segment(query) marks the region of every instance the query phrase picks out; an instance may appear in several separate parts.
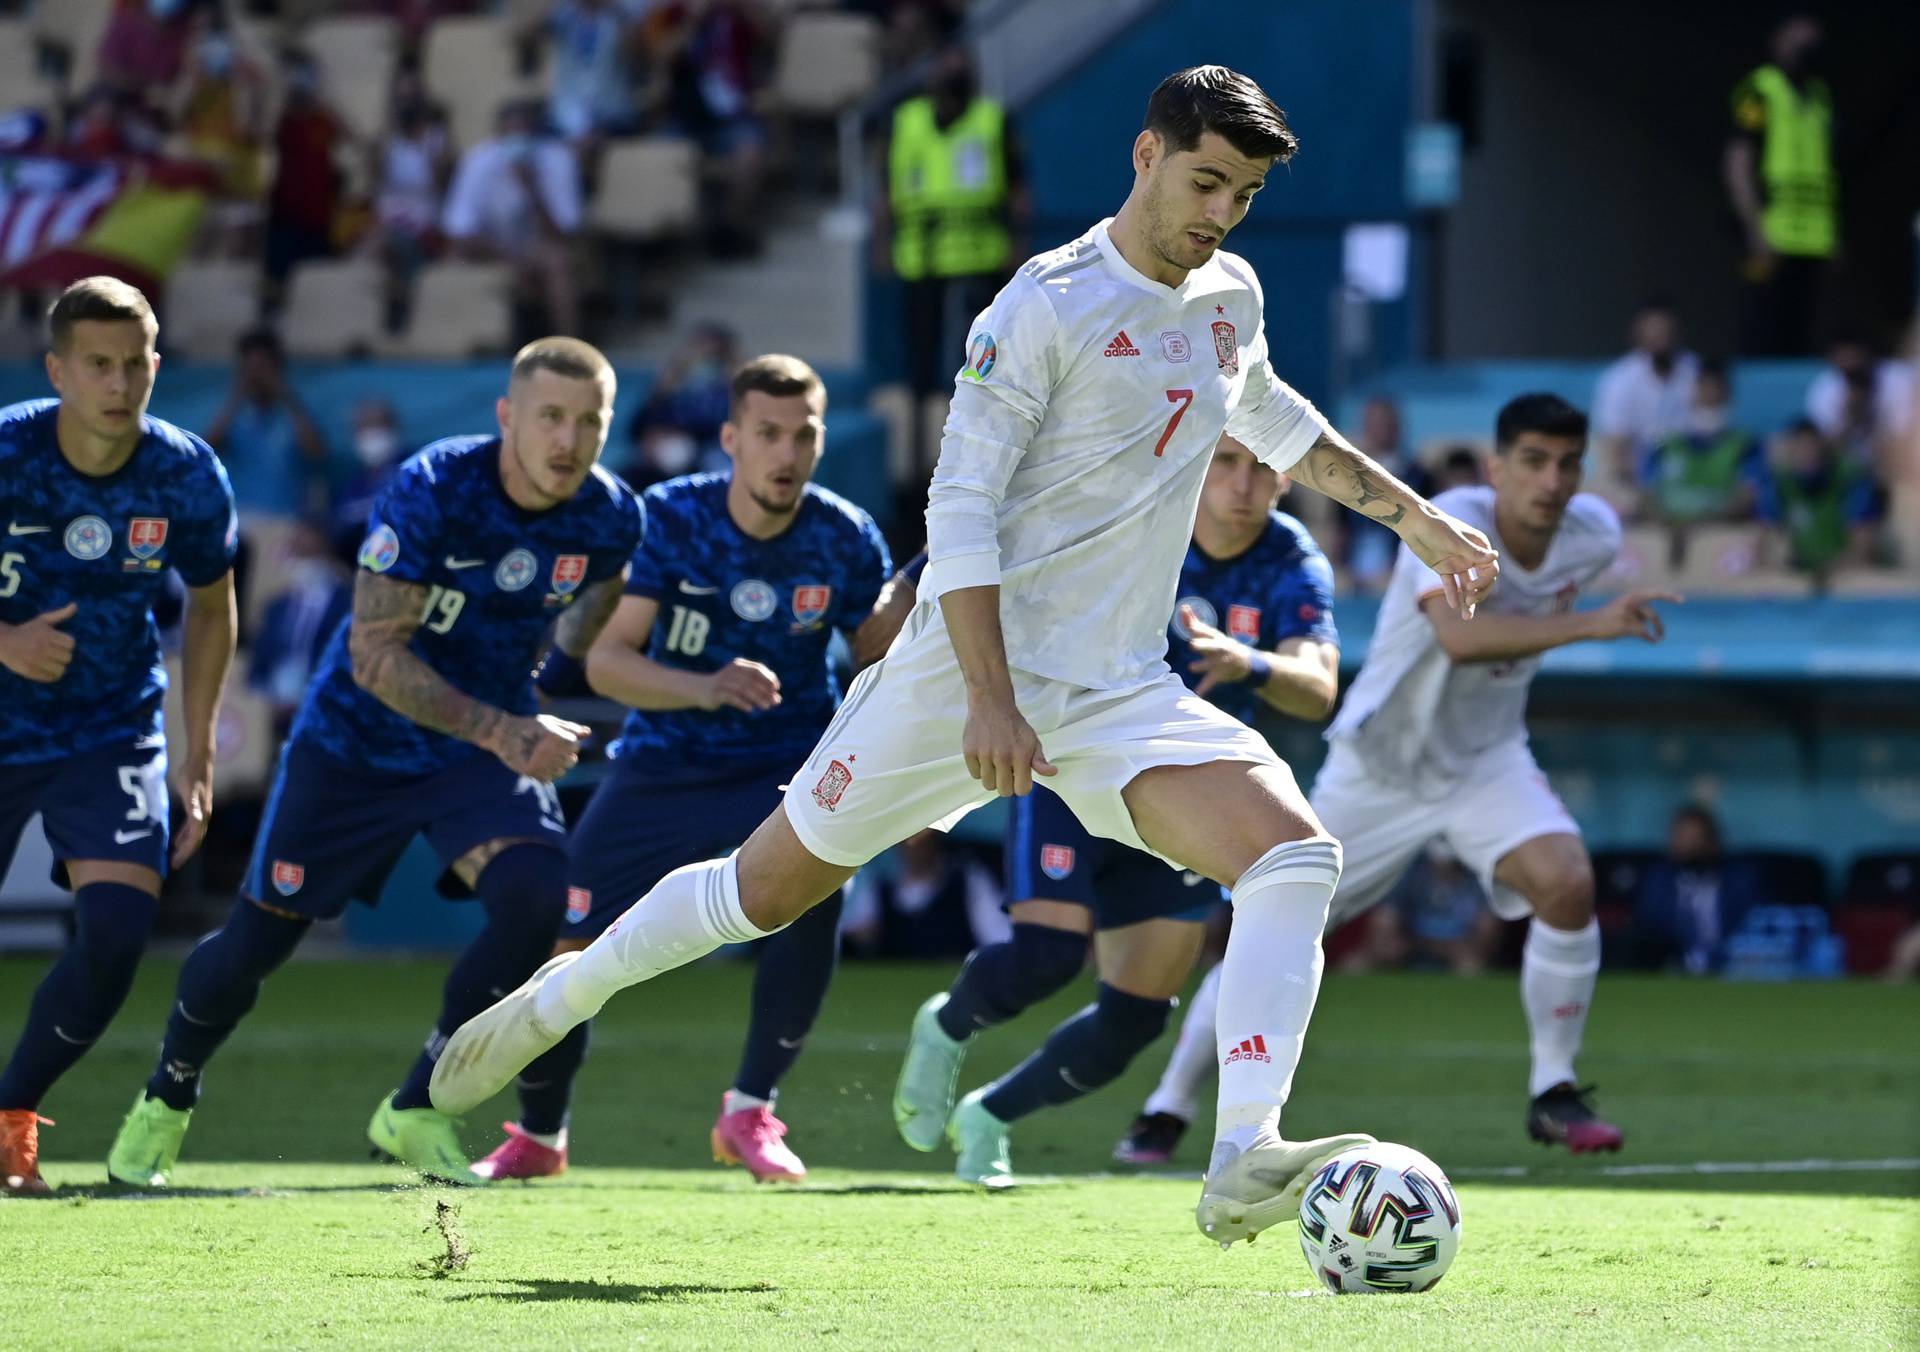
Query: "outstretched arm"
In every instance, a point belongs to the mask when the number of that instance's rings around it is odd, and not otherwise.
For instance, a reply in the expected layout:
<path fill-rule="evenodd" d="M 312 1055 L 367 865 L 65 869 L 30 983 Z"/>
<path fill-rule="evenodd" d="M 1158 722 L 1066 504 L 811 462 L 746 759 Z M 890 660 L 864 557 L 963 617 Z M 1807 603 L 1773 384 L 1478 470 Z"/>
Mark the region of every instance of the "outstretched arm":
<path fill-rule="evenodd" d="M 1623 594 L 1597 609 L 1539 616 L 1487 614 L 1468 624 L 1433 594 L 1421 606 L 1448 658 L 1463 663 L 1514 661 L 1581 641 L 1636 637 L 1648 642 L 1660 642 L 1665 634 L 1664 622 L 1653 602 L 1681 603 L 1681 596 L 1664 592 L 1635 592 Z"/>

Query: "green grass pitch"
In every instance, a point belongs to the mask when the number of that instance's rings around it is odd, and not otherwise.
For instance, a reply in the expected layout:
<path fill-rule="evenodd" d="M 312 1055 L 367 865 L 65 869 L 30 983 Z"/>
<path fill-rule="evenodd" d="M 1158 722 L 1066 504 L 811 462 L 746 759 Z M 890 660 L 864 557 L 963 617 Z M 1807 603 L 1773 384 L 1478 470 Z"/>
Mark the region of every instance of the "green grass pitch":
<path fill-rule="evenodd" d="M 45 1104 L 50 1201 L 0 1200 L 0 1332 L 10 1348 L 603 1347 L 1196 1348 L 1337 1343 L 1405 1347 L 1916 1347 L 1920 1332 L 1920 991 L 1854 984 L 1751 986 L 1604 979 L 1583 1066 L 1631 1137 L 1622 1156 L 1576 1161 L 1523 1140 L 1524 1035 L 1514 978 L 1328 977 L 1287 1119 L 1292 1135 L 1360 1128 L 1422 1148 L 1454 1176 L 1464 1208 L 1464 1245 L 1443 1285 L 1420 1297 L 1338 1297 L 1317 1293 L 1290 1228 L 1224 1254 L 1193 1230 L 1196 1177 L 1111 1174 L 1106 1154 L 1159 1068 L 1157 1052 L 1117 1087 L 1017 1128 L 1013 1161 L 1031 1185 L 989 1196 L 952 1185 L 942 1156 L 918 1156 L 896 1140 L 886 1107 L 906 1025 L 917 1002 L 951 975 L 947 968 L 847 966 L 781 1105 L 813 1173 L 804 1189 L 775 1191 L 707 1163 L 706 1132 L 736 1056 L 750 972 L 739 964 L 705 964 L 619 998 L 598 1029 L 574 1122 L 574 1170 L 561 1181 L 474 1191 L 412 1186 L 400 1170 L 367 1162 L 362 1129 L 424 1034 L 443 969 L 440 963 L 310 962 L 283 971 L 214 1067 L 170 1197 L 121 1197 L 100 1189 L 107 1141 L 149 1066 L 177 964 L 153 960 L 115 1028 Z M 1075 1000 L 1069 996 L 981 1040 L 964 1079 L 974 1084 L 1015 1061 Z M 41 963 L 0 961 L 0 1030 L 17 1029 Z M 466 1124 L 475 1152 L 491 1147 L 505 1099 Z M 1190 1139 L 1181 1164 L 1199 1170 L 1205 1143 Z"/>

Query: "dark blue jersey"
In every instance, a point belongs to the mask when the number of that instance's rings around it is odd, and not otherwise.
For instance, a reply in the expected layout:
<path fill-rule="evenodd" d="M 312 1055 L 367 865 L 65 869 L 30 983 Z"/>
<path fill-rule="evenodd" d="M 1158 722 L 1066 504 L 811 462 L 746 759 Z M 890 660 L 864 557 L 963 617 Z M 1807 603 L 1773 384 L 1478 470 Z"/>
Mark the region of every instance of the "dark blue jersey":
<path fill-rule="evenodd" d="M 836 494 L 809 484 L 788 530 L 769 540 L 752 539 L 736 525 L 725 504 L 730 475 L 700 474 L 664 482 L 645 491 L 649 533 L 634 557 L 627 593 L 654 599 L 660 607 L 645 652 L 662 665 L 709 673 L 740 657 L 762 663 L 778 675 L 783 701 L 772 709 L 752 713 L 729 708 L 632 712 L 614 754 L 647 758 L 667 774 L 698 766 L 804 759 L 830 721 L 841 692 L 826 656 L 833 629 L 853 630 L 870 612 L 891 571 L 887 547 L 868 514 Z"/>
<path fill-rule="evenodd" d="M 164 569 L 174 567 L 191 587 L 211 585 L 230 569 L 237 539 L 231 487 L 218 458 L 201 438 L 156 418 L 143 417 L 141 441 L 123 467 L 108 475 L 90 476 L 76 469 L 60 451 L 55 433 L 60 401 L 51 398 L 0 409 L 0 610 L 0 623 L 19 624 L 73 602 L 78 610 L 60 626 L 76 643 L 63 677 L 51 683 L 29 681 L 0 666 L 0 764 L 33 764 L 114 742 L 158 735 L 166 678 L 152 605 L 162 590 Z"/>
<path fill-rule="evenodd" d="M 1287 638 L 1306 637 L 1331 643 L 1339 642 L 1333 615 L 1333 575 L 1329 563 L 1304 526 L 1289 515 L 1275 511 L 1251 547 L 1230 559 L 1213 559 L 1191 543 L 1181 571 L 1178 605 L 1191 606 L 1204 622 L 1257 649 L 1271 651 Z M 1239 719 L 1250 722 L 1264 706 L 1251 683 L 1215 685 L 1208 699 Z M 1201 679 L 1187 668 L 1195 659 L 1177 609 L 1169 630 L 1168 663 L 1192 687 Z"/>
<path fill-rule="evenodd" d="M 585 587 L 619 574 L 642 535 L 644 518 L 637 499 L 617 478 L 596 466 L 574 498 L 542 512 L 521 508 L 508 497 L 499 474 L 500 439 L 467 435 L 433 443 L 403 463 L 375 502 L 359 561 L 361 569 L 430 588 L 421 625 L 410 642 L 411 651 L 451 684 L 475 699 L 523 716 L 537 709 L 530 673 L 552 621 Z M 355 684 L 349 650 L 350 617 L 334 632 L 292 731 L 342 761 L 404 776 L 435 774 L 474 749 L 467 743 L 413 722 Z"/>

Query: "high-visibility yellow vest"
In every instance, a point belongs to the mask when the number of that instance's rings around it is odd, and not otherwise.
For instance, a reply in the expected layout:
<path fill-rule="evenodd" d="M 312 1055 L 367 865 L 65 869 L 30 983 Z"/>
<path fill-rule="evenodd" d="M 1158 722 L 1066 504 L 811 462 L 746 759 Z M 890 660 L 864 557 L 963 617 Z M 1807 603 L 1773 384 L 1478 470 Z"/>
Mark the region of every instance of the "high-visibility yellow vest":
<path fill-rule="evenodd" d="M 1753 71 L 1734 93 L 1735 124 L 1762 137 L 1760 175 L 1765 197 L 1760 227 L 1768 243 L 1780 254 L 1826 258 L 1834 254 L 1837 242 L 1837 181 L 1831 157 L 1832 108 L 1830 92 L 1823 80 L 1810 80 L 1804 90 L 1797 88 L 1777 66 L 1767 65 Z"/>
<path fill-rule="evenodd" d="M 897 273 L 906 280 L 994 273 L 1009 265 L 1012 244 L 1004 216 L 1007 181 L 1004 141 L 1005 113 L 998 101 L 978 97 L 957 120 L 943 130 L 936 122 L 932 98 L 923 96 L 906 101 L 895 112 L 890 150 L 890 197 L 894 220 L 893 261 Z"/>

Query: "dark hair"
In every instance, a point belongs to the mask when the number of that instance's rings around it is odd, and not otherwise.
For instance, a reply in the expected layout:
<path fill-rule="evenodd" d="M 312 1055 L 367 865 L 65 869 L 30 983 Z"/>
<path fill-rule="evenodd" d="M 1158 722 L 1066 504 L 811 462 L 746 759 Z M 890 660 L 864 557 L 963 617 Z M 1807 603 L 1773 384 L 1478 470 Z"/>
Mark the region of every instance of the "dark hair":
<path fill-rule="evenodd" d="M 1698 378 L 1716 378 L 1730 386 L 1732 382 L 1732 373 L 1729 363 L 1723 358 L 1715 356 L 1707 356 L 1699 359 L 1696 370 Z"/>
<path fill-rule="evenodd" d="M 1297 151 L 1299 143 L 1283 112 L 1253 79 L 1221 65 L 1189 67 L 1169 75 L 1152 93 L 1147 108 L 1144 127 L 1160 136 L 1171 152 L 1190 151 L 1198 145 L 1203 134 L 1210 131 L 1220 135 L 1241 154 L 1253 159 L 1274 158 L 1286 163 Z"/>
<path fill-rule="evenodd" d="M 1481 455 L 1471 446 L 1462 444 L 1453 446 L 1447 449 L 1442 459 L 1442 467 L 1449 471 L 1469 471 L 1476 479 L 1482 477 Z"/>
<path fill-rule="evenodd" d="M 1794 418 L 1785 424 L 1783 432 L 1788 435 L 1811 435 L 1824 441 L 1824 434 L 1819 425 L 1810 418 L 1803 415 Z"/>
<path fill-rule="evenodd" d="M 1717 845 L 1721 837 L 1718 819 L 1710 809 L 1699 803 L 1687 803 L 1676 809 L 1673 815 L 1671 825 L 1677 825 L 1683 821 L 1695 821 L 1707 830 Z"/>
<path fill-rule="evenodd" d="M 536 371 L 545 370 L 567 379 L 601 381 L 611 390 L 615 384 L 615 375 L 610 362 L 596 347 L 578 339 L 562 336 L 551 336 L 525 344 L 515 355 L 510 372 L 510 384 L 516 384 Z"/>
<path fill-rule="evenodd" d="M 759 392 L 775 398 L 802 396 L 817 399 L 822 413 L 826 408 L 826 393 L 823 381 L 811 366 L 797 357 L 783 354 L 766 354 L 747 361 L 734 372 L 730 387 L 731 401 L 730 418 L 749 392 Z"/>
<path fill-rule="evenodd" d="M 1588 431 L 1588 419 L 1584 413 L 1560 397 L 1550 393 L 1526 393 L 1508 402 L 1496 417 L 1495 451 L 1504 452 L 1524 433 L 1531 432 L 1553 437 L 1586 438 Z"/>
<path fill-rule="evenodd" d="M 1678 318 L 1678 308 L 1672 296 L 1661 293 L 1656 293 L 1643 298 L 1633 311 L 1636 318 L 1650 313 L 1664 313 Z"/>
<path fill-rule="evenodd" d="M 236 341 L 236 356 L 243 357 L 256 352 L 269 356 L 275 363 L 283 363 L 285 359 L 284 346 L 278 334 L 272 328 L 258 327 L 243 332 Z"/>
<path fill-rule="evenodd" d="M 49 343 L 55 352 L 65 352 L 75 325 L 82 322 L 138 322 L 144 327 L 150 345 L 157 339 L 158 325 L 153 309 L 143 294 L 135 287 L 117 278 L 102 275 L 84 278 L 67 287 L 48 309 L 46 320 Z"/>

